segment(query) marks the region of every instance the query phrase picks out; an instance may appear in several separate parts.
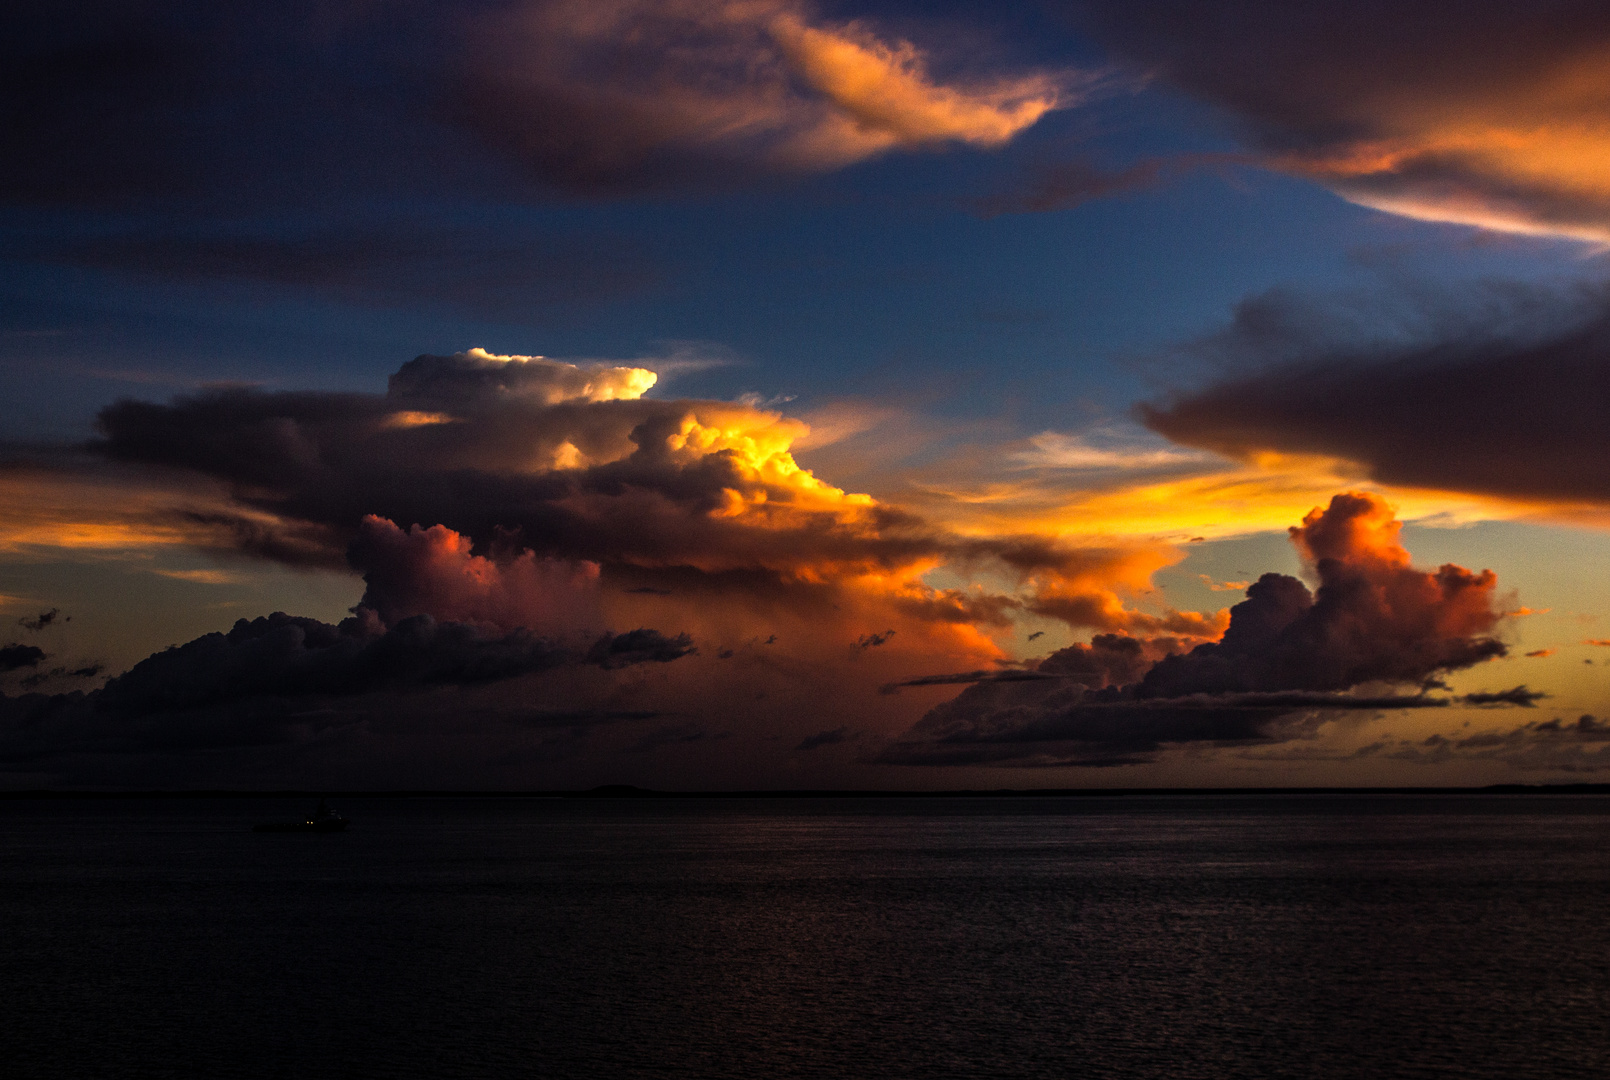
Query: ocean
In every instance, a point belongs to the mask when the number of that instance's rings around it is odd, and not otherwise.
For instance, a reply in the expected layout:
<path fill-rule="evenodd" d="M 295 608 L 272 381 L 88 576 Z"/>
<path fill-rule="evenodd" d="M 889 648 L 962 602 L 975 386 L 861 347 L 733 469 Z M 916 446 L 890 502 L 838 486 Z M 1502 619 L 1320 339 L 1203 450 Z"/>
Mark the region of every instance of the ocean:
<path fill-rule="evenodd" d="M 1129 796 L 1108 798 L 686 799 L 343 798 L 332 804 L 354 824 L 342 835 L 255 834 L 252 823 L 303 816 L 311 799 L 0 799 L 0 1057 L 6 1077 L 507 1077 L 918 1078 L 1607 1077 L 1610 1066 L 1610 797 L 1553 795 Z"/>

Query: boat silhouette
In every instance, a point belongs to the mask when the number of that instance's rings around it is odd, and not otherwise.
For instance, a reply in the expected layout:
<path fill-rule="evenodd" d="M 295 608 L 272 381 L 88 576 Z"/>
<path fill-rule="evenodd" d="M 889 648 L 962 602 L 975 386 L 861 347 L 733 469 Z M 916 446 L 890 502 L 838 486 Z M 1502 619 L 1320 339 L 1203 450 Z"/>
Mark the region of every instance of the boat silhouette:
<path fill-rule="evenodd" d="M 325 800 L 321 799 L 312 815 L 304 821 L 258 823 L 253 828 L 254 832 L 330 833 L 343 831 L 348 825 L 348 820 L 331 810 Z"/>

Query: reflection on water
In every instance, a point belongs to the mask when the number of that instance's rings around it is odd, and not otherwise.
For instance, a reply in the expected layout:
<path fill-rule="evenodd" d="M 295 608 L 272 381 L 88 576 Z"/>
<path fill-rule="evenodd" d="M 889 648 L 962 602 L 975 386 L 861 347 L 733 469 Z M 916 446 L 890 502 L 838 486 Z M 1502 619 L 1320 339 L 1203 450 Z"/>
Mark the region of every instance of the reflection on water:
<path fill-rule="evenodd" d="M 1610 1075 L 1610 798 L 1553 796 L 1317 797 L 958 800 L 340 800 L 353 830 L 339 835 L 254 835 L 251 823 L 301 813 L 300 801 L 0 801 L 0 1037 L 12 1076 L 291 1077 L 385 1076 L 996 1077 L 1557 1077 Z"/>

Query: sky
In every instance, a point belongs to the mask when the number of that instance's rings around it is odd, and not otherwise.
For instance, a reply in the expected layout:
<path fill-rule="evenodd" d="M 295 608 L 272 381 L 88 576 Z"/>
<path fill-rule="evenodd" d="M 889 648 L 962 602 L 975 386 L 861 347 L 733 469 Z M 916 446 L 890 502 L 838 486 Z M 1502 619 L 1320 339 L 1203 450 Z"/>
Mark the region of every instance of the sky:
<path fill-rule="evenodd" d="M 1610 80 L 1610 12 L 1592 2 L 1300 5 L 1246 2 L 808 3 L 802 0 L 306 0 L 281 4 L 68 1 L 0 14 L 0 786 L 31 788 L 886 789 L 1473 785 L 1602 781 L 1610 767 Z"/>

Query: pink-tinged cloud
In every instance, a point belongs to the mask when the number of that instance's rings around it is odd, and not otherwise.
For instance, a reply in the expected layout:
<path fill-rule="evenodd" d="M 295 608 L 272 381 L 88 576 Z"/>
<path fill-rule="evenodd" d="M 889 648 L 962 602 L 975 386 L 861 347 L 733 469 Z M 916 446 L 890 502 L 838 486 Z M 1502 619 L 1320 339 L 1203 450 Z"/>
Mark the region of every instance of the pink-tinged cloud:
<path fill-rule="evenodd" d="M 596 564 L 605 593 L 625 589 L 734 594 L 795 606 L 805 594 L 874 597 L 884 615 L 986 629 L 1006 626 L 1019 610 L 1039 611 L 1081 627 L 1212 638 L 1222 631 L 1222 617 L 1130 610 L 1123 598 L 1147 591 L 1151 573 L 1181 556 L 1163 544 L 1088 546 L 1035 534 L 965 535 L 887 503 L 835 487 L 797 464 L 790 449 L 808 430 L 801 422 L 742 403 L 644 398 L 654 373 L 634 367 L 580 366 L 532 357 L 501 357 L 474 350 L 452 356 L 423 356 L 402 366 L 383 395 L 217 391 L 177 399 L 167 406 L 125 400 L 101 414 L 105 457 L 162 468 L 163 474 L 207 477 L 228 493 L 205 510 L 174 515 L 194 527 L 197 541 L 274 559 L 311 562 L 304 539 L 325 537 L 317 562 L 347 566 L 349 548 L 367 561 L 382 553 L 408 567 L 407 588 L 435 590 L 406 601 L 402 584 L 371 578 L 397 608 L 513 625 L 524 600 L 493 610 L 510 574 L 533 578 L 532 598 L 552 589 L 559 565 Z M 969 575 L 990 570 L 1002 587 L 939 588 L 924 579 L 941 566 Z M 384 569 L 359 561 L 365 574 Z M 861 626 L 850 638 L 882 628 Z"/>
<path fill-rule="evenodd" d="M 1496 578 L 1489 570 L 1478 574 L 1450 564 L 1433 571 L 1417 570 L 1399 541 L 1399 524 L 1385 502 L 1369 494 L 1341 494 L 1291 529 L 1291 537 L 1319 585 L 1315 593 L 1294 577 L 1267 573 L 1248 588 L 1246 600 L 1232 608 L 1223 638 L 1186 650 L 1180 642 L 1105 635 L 1052 655 L 1034 669 L 1041 679 L 967 679 L 975 685 L 933 711 L 884 751 L 882 759 L 893 764 L 1123 765 L 1146 760 L 1167 744 L 1255 742 L 1292 737 L 1315 715 L 1337 711 L 1443 707 L 1452 699 L 1428 697 L 1425 687 L 1435 676 L 1505 654 L 1505 646 L 1490 635 L 1502 616 L 1493 606 Z M 1531 705 L 1539 695 L 1519 686 L 1510 691 L 1466 696 L 1472 705 Z M 1367 684 L 1416 685 L 1414 694 L 1360 694 L 1351 691 Z"/>
<path fill-rule="evenodd" d="M 364 517 L 348 556 L 368 586 L 359 605 L 375 612 L 388 626 L 410 616 L 428 614 L 437 618 L 496 627 L 506 632 L 521 628 L 547 634 L 603 628 L 598 593 L 599 568 L 596 563 L 537 558 L 530 550 L 511 550 L 508 544 L 494 546 L 490 557 L 473 554 L 470 539 L 439 524 L 426 529 L 416 524 L 405 531 L 387 519 L 371 515 Z"/>

